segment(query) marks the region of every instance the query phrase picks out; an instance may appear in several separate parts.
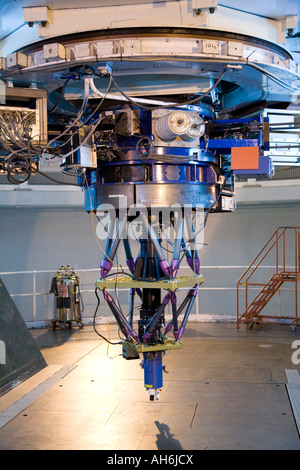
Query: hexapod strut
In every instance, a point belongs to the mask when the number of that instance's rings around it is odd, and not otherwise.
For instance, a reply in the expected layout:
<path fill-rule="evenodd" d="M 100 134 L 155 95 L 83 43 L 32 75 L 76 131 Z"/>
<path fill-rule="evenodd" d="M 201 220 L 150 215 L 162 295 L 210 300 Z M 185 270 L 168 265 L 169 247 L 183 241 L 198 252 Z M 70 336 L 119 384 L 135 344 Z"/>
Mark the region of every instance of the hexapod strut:
<path fill-rule="evenodd" d="M 140 250 L 138 255 L 134 261 L 131 251 L 130 242 L 128 238 L 127 215 L 117 222 L 117 228 L 114 240 L 110 239 L 112 231 L 108 230 L 105 246 L 107 250 L 104 254 L 101 263 L 101 277 L 96 283 L 97 288 L 103 291 L 104 298 L 116 320 L 123 336 L 123 355 L 127 358 L 137 357 L 141 355 L 144 374 L 144 384 L 149 393 L 150 400 L 158 399 L 163 383 L 163 373 L 165 369 L 162 362 L 165 352 L 182 347 L 181 339 L 198 290 L 199 285 L 203 282 L 203 277 L 199 272 L 200 264 L 195 244 L 195 240 L 199 234 L 193 235 L 192 244 L 193 251 L 186 248 L 189 243 L 183 237 L 185 222 L 180 210 L 177 214 L 179 219 L 176 224 L 173 217 L 173 229 L 175 237 L 171 263 L 166 259 L 161 246 L 161 239 L 157 233 L 163 231 L 166 221 L 159 223 L 156 217 L 146 216 L 144 212 L 140 218 L 140 236 L 139 240 Z M 111 280 L 107 277 L 113 264 L 116 252 L 121 242 L 122 236 L 126 255 L 126 260 L 132 274 L 125 277 L 113 278 L 113 286 L 130 287 L 130 298 L 128 320 L 108 291 Z M 193 276 L 177 277 L 179 266 L 184 256 L 194 272 Z M 134 299 L 137 292 L 141 301 L 140 314 L 138 322 L 138 331 L 134 330 L 133 319 Z M 176 291 L 181 288 L 188 289 L 184 299 L 178 308 Z M 168 304 L 171 304 L 172 319 L 165 328 L 165 311 Z M 173 329 L 173 339 L 166 335 Z M 191 228 L 193 224 L 191 219 L 186 225 Z M 182 313 L 184 318 L 179 326 L 179 319 Z M 162 290 L 167 290 L 166 294 L 162 295 Z M 189 212 L 190 218 L 195 213 Z"/>

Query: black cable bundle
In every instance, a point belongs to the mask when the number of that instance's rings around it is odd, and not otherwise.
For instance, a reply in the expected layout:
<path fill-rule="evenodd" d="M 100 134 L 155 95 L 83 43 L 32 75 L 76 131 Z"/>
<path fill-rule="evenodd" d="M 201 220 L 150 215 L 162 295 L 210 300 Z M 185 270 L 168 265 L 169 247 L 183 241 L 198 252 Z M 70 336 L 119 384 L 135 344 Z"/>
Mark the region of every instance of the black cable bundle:
<path fill-rule="evenodd" d="M 6 162 L 6 166 L 7 178 L 10 183 L 19 185 L 25 182 L 29 179 L 32 174 L 32 165 L 30 159 L 25 157 L 16 155 L 11 155 Z"/>

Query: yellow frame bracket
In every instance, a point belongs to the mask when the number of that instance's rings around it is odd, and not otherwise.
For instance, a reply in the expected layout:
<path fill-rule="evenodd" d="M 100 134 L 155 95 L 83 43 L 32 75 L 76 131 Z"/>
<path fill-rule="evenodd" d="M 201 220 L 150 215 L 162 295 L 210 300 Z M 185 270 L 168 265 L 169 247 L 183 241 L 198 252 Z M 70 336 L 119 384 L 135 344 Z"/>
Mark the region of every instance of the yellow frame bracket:
<path fill-rule="evenodd" d="M 202 274 L 196 275 L 179 277 L 175 278 L 158 280 L 148 280 L 146 281 L 135 279 L 131 277 L 118 277 L 118 276 L 109 279 L 105 278 L 99 278 L 96 282 L 96 287 L 101 290 L 113 287 L 128 289 L 133 288 L 144 288 L 165 289 L 171 292 L 175 292 L 177 289 L 184 288 L 192 288 L 203 283 L 204 282 L 204 278 Z"/>
<path fill-rule="evenodd" d="M 176 349 L 180 349 L 184 346 L 183 345 L 181 341 L 177 341 L 164 336 L 163 339 L 164 343 L 158 343 L 154 345 L 149 345 L 141 343 L 137 343 L 136 341 L 127 340 L 123 341 L 123 344 L 125 344 L 138 353 L 145 353 L 150 352 L 163 351 Z"/>

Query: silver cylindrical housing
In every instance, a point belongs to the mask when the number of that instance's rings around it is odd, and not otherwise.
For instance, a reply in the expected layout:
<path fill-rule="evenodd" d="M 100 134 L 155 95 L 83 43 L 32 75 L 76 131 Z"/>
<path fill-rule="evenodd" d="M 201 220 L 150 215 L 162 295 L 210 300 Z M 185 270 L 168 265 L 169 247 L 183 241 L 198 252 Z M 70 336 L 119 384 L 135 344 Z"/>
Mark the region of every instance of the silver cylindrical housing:
<path fill-rule="evenodd" d="M 188 132 L 190 128 L 191 124 L 189 115 L 185 111 L 177 110 L 160 117 L 157 121 L 155 126 L 155 130 L 157 135 L 161 140 L 166 141 L 170 141 L 174 139 L 178 136 L 180 136 Z"/>
<path fill-rule="evenodd" d="M 190 117 L 190 122 L 191 124 L 189 130 L 184 134 L 180 136 L 182 140 L 187 141 L 192 141 L 199 138 L 204 135 L 205 129 L 205 124 L 203 120 L 200 116 L 192 116 L 194 117 Z"/>

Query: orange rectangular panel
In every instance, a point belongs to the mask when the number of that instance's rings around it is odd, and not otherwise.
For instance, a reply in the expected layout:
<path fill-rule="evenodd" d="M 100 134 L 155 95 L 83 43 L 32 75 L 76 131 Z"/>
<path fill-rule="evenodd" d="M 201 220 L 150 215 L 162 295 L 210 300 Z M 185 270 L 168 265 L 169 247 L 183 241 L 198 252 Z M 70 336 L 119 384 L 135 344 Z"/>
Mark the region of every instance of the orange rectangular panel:
<path fill-rule="evenodd" d="M 248 170 L 259 169 L 259 147 L 231 147 L 231 170 Z"/>

